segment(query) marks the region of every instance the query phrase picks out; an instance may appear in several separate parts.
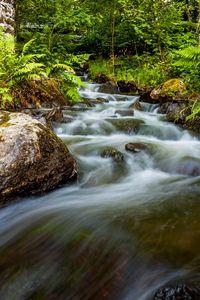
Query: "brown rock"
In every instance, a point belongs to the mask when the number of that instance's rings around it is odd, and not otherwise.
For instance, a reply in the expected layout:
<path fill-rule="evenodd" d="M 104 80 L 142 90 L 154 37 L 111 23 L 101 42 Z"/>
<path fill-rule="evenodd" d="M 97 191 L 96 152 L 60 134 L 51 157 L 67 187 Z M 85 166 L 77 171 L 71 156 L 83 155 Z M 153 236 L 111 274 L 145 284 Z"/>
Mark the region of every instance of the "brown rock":
<path fill-rule="evenodd" d="M 146 144 L 140 143 L 129 143 L 125 145 L 125 149 L 128 151 L 136 153 L 146 150 L 148 147 Z"/>
<path fill-rule="evenodd" d="M 142 105 L 141 104 L 138 100 L 134 102 L 128 107 L 131 109 L 142 111 Z"/>
<path fill-rule="evenodd" d="M 22 113 L 15 113 L 1 112 L 0 115 L 0 195 L 0 204 L 5 203 L 11 199 L 21 195 L 41 193 L 54 189 L 58 185 L 73 181 L 77 178 L 77 167 L 76 162 L 66 146 L 49 128 L 30 116 Z"/>
<path fill-rule="evenodd" d="M 178 79 L 171 79 L 167 81 L 162 85 L 152 90 L 150 96 L 153 100 L 162 101 L 176 100 L 177 101 L 184 100 L 184 97 L 183 93 L 185 90 L 186 89 L 184 84 L 182 80 Z"/>
<path fill-rule="evenodd" d="M 139 129 L 141 125 L 143 125 L 145 122 L 143 120 L 130 118 L 122 118 L 124 119 L 117 118 L 113 119 L 109 118 L 111 119 L 106 119 L 106 121 L 107 121 L 113 125 L 116 129 L 117 130 L 125 133 L 132 134 L 138 132 Z"/>
<path fill-rule="evenodd" d="M 134 111 L 133 110 L 129 110 L 125 109 L 127 110 L 117 110 L 116 109 L 115 114 L 119 114 L 121 116 L 133 116 L 134 115 Z"/>
<path fill-rule="evenodd" d="M 110 147 L 105 149 L 101 152 L 101 157 L 106 158 L 111 158 L 116 162 L 120 162 L 124 161 L 124 156 L 121 152 L 114 148 Z"/>

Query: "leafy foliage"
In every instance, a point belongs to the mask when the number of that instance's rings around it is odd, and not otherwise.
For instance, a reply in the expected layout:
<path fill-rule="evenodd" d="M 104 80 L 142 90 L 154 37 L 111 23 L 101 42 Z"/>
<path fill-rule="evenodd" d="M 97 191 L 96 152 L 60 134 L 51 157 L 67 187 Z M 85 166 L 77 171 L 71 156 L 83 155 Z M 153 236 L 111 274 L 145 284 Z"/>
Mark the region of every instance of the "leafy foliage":
<path fill-rule="evenodd" d="M 45 76 L 44 68 L 44 64 L 36 61 L 41 58 L 41 55 L 33 54 L 26 54 L 27 49 L 31 46 L 32 40 L 25 44 L 22 51 L 19 55 L 15 53 L 14 40 L 12 36 L 8 36 L 0 32 L 0 84 L 1 106 L 4 108 L 7 102 L 11 103 L 13 101 L 12 94 L 14 88 L 22 82 L 28 80 L 32 80 L 38 78 L 42 75 Z"/>

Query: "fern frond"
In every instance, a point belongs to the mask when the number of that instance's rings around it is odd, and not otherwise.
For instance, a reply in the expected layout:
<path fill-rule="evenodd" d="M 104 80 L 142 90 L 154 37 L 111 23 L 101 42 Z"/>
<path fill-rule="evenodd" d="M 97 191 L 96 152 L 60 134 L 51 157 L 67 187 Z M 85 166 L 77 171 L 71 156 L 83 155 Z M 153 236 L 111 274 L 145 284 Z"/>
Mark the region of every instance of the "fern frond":
<path fill-rule="evenodd" d="M 173 64 L 176 66 L 181 66 L 190 68 L 195 65 L 196 66 L 200 65 L 200 47 L 191 46 L 191 47 L 186 48 L 175 52 L 180 58 Z"/>
<path fill-rule="evenodd" d="M 32 72 L 34 70 L 39 69 L 45 67 L 44 64 L 40 63 L 29 63 L 27 64 L 23 67 L 22 67 L 14 72 L 13 76 L 20 76 L 20 75 Z"/>
<path fill-rule="evenodd" d="M 18 58 L 19 64 L 24 64 L 29 62 L 33 62 L 37 59 L 39 59 L 45 56 L 44 54 L 29 54 L 27 55 L 22 55 Z"/>
<path fill-rule="evenodd" d="M 35 40 L 36 39 L 32 39 L 26 43 L 23 47 L 22 52 L 21 54 L 24 55 L 25 55 L 25 54 L 28 50 L 31 45 Z"/>
<path fill-rule="evenodd" d="M 51 69 L 53 70 L 54 69 L 62 69 L 66 70 L 66 71 L 74 74 L 75 72 L 72 67 L 71 67 L 66 64 L 61 63 L 57 63 L 57 64 L 52 65 Z"/>

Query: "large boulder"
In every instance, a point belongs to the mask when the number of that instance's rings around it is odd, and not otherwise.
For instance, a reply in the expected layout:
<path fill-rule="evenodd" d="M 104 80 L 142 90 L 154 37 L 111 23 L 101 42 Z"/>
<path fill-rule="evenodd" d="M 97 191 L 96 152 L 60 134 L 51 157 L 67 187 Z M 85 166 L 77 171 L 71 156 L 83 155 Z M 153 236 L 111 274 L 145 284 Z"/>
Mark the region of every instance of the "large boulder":
<path fill-rule="evenodd" d="M 14 109 L 15 111 L 19 109 L 30 109 L 49 108 L 53 108 L 66 105 L 71 105 L 69 99 L 62 93 L 59 81 L 53 78 L 38 78 L 40 79 L 29 80 L 31 81 L 21 83 L 15 88 L 13 92 L 15 101 L 11 102 L 7 102 L 5 107 L 8 110 Z M 0 104 L 2 104 L 1 99 L 0 100 Z"/>
<path fill-rule="evenodd" d="M 5 203 L 14 197 L 30 194 L 42 193 L 53 189 L 58 185 L 74 181 L 77 177 L 77 165 L 75 160 L 63 142 L 46 126 L 32 117 L 23 113 L 11 113 L 3 111 L 5 112 L 0 112 L 0 204 Z"/>
<path fill-rule="evenodd" d="M 184 92 L 186 89 L 185 85 L 182 80 L 178 79 L 170 79 L 163 84 L 156 88 L 152 90 L 151 94 L 150 95 L 151 99 L 154 100 L 162 102 L 165 102 L 171 100 L 175 100 L 177 101 L 184 100 Z"/>

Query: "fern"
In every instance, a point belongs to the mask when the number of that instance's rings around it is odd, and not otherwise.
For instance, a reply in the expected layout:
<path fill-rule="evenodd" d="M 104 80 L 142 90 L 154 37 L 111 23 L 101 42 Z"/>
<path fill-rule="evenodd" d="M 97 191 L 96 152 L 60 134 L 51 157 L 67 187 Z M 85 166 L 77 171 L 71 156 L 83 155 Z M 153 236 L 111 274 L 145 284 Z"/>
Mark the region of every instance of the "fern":
<path fill-rule="evenodd" d="M 198 100 L 196 100 L 193 104 L 191 108 L 192 113 L 188 116 L 186 117 L 186 121 L 190 121 L 194 119 L 196 116 L 200 114 L 200 104 Z"/>
<path fill-rule="evenodd" d="M 79 101 L 81 98 L 78 92 L 76 87 L 71 87 L 65 92 L 66 96 L 67 96 L 74 102 Z"/>
<path fill-rule="evenodd" d="M 22 53 L 21 53 L 23 57 L 25 55 L 26 53 L 26 51 L 27 53 L 30 47 L 33 43 L 35 40 L 36 39 L 32 39 L 29 41 L 23 46 Z"/>
<path fill-rule="evenodd" d="M 200 64 L 200 47 L 199 47 L 192 46 L 175 52 L 180 58 L 174 63 L 174 66 L 182 67 L 187 68 L 198 67 Z"/>

